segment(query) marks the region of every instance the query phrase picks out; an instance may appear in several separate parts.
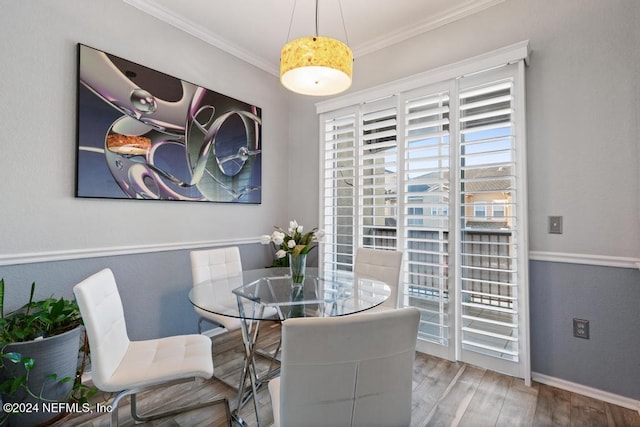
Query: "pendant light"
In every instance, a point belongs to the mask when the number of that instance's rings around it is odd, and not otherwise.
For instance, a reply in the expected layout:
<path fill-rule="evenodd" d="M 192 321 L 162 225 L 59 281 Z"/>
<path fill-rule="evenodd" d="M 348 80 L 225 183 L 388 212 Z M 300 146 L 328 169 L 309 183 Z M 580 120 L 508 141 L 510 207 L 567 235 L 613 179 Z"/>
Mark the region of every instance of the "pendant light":
<path fill-rule="evenodd" d="M 335 95 L 349 88 L 352 81 L 353 57 L 351 49 L 344 43 L 336 39 L 318 36 L 318 0 L 316 0 L 315 19 L 315 36 L 302 37 L 289 42 L 282 47 L 280 62 L 280 79 L 283 86 L 294 92 L 306 95 L 319 96 Z M 342 21 L 344 27 L 344 17 Z"/>

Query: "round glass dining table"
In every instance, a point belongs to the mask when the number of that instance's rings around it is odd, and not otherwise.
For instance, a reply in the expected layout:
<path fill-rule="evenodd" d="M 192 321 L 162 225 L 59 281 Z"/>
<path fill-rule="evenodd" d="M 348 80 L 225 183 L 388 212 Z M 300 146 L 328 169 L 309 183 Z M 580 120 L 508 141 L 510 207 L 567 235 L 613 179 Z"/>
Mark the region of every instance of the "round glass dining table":
<path fill-rule="evenodd" d="M 253 399 L 257 423 L 260 427 L 259 411 L 255 396 L 260 386 L 266 384 L 279 370 L 270 371 L 265 375 L 259 378 L 255 364 L 256 346 L 261 321 L 281 321 L 295 317 L 329 317 L 349 315 L 364 312 L 381 304 L 389 298 L 391 290 L 388 284 L 371 278 L 359 276 L 355 273 L 344 271 L 333 271 L 315 268 L 307 268 L 303 283 L 293 283 L 288 268 L 267 268 L 244 271 L 235 276 L 215 279 L 197 284 L 189 291 L 189 299 L 193 305 L 201 310 L 220 315 L 241 319 L 242 338 L 245 349 L 244 362 L 238 388 L 237 406 L 232 412 L 233 419 L 240 425 L 246 424 L 238 412 L 249 400 Z M 271 357 L 276 359 L 279 347 Z M 244 387 L 249 378 L 250 387 Z"/>
<path fill-rule="evenodd" d="M 383 303 L 391 294 L 390 288 L 386 283 L 370 278 L 359 276 L 352 272 L 320 270 L 316 268 L 307 268 L 303 284 L 293 284 L 288 268 L 266 268 L 244 271 L 239 275 L 206 281 L 198 284 L 190 290 L 189 297 L 192 304 L 202 310 L 221 315 L 249 320 L 284 320 L 291 317 L 329 317 L 347 315 L 365 311 Z"/>

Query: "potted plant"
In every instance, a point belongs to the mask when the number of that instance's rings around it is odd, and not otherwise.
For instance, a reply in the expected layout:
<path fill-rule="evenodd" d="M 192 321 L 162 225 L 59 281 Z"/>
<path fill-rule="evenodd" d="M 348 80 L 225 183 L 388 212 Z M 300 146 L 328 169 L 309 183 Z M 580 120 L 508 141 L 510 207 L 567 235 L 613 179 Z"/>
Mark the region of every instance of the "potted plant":
<path fill-rule="evenodd" d="M 0 392 L 3 402 L 4 418 L 13 426 L 42 424 L 64 414 L 74 388 L 83 398 L 87 396 L 86 387 L 81 384 L 80 379 L 85 361 L 86 351 L 79 362 L 80 339 L 82 330 L 82 319 L 75 300 L 49 298 L 34 301 L 35 281 L 31 287 L 29 302 L 19 309 L 8 314 L 4 314 L 4 279 L 0 279 Z M 57 402 L 63 405 L 53 405 Z"/>

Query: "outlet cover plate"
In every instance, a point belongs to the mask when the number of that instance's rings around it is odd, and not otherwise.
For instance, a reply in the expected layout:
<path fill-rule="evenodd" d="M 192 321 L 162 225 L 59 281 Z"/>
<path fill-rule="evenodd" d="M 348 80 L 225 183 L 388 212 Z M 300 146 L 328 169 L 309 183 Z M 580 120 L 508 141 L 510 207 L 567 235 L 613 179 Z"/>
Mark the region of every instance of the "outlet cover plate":
<path fill-rule="evenodd" d="M 589 339 L 589 322 L 588 320 L 573 318 L 573 333 L 574 337 L 582 338 L 585 339 Z"/>

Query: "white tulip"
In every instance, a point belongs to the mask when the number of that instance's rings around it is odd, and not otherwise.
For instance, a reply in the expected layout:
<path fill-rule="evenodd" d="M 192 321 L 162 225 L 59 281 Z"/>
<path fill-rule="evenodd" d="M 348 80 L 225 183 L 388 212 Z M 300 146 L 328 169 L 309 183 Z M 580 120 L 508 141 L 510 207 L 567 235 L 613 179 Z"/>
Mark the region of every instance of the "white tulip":
<path fill-rule="evenodd" d="M 301 225 L 300 224 L 297 228 L 297 232 L 300 233 L 302 233 L 303 229 L 303 226 Z"/>
<path fill-rule="evenodd" d="M 283 250 L 278 250 L 275 255 L 276 255 L 276 257 L 280 259 L 280 258 L 284 258 L 286 256 L 287 252 Z"/>
<path fill-rule="evenodd" d="M 314 234 L 317 241 L 322 241 L 325 235 L 325 231 L 321 229 L 318 229 Z"/>
<path fill-rule="evenodd" d="M 295 240 L 292 239 L 287 242 L 287 246 L 292 249 L 293 248 L 297 245 L 296 244 Z"/>
<path fill-rule="evenodd" d="M 289 231 L 291 233 L 295 232 L 298 227 L 298 224 L 296 220 L 292 220 L 291 222 L 290 220 Z"/>
<path fill-rule="evenodd" d="M 271 236 L 269 235 L 264 235 L 260 236 L 260 243 L 263 244 L 269 244 L 271 241 Z"/>
<path fill-rule="evenodd" d="M 285 235 L 284 233 L 278 231 L 274 231 L 271 236 L 271 239 L 275 245 L 280 245 L 283 243 Z"/>

